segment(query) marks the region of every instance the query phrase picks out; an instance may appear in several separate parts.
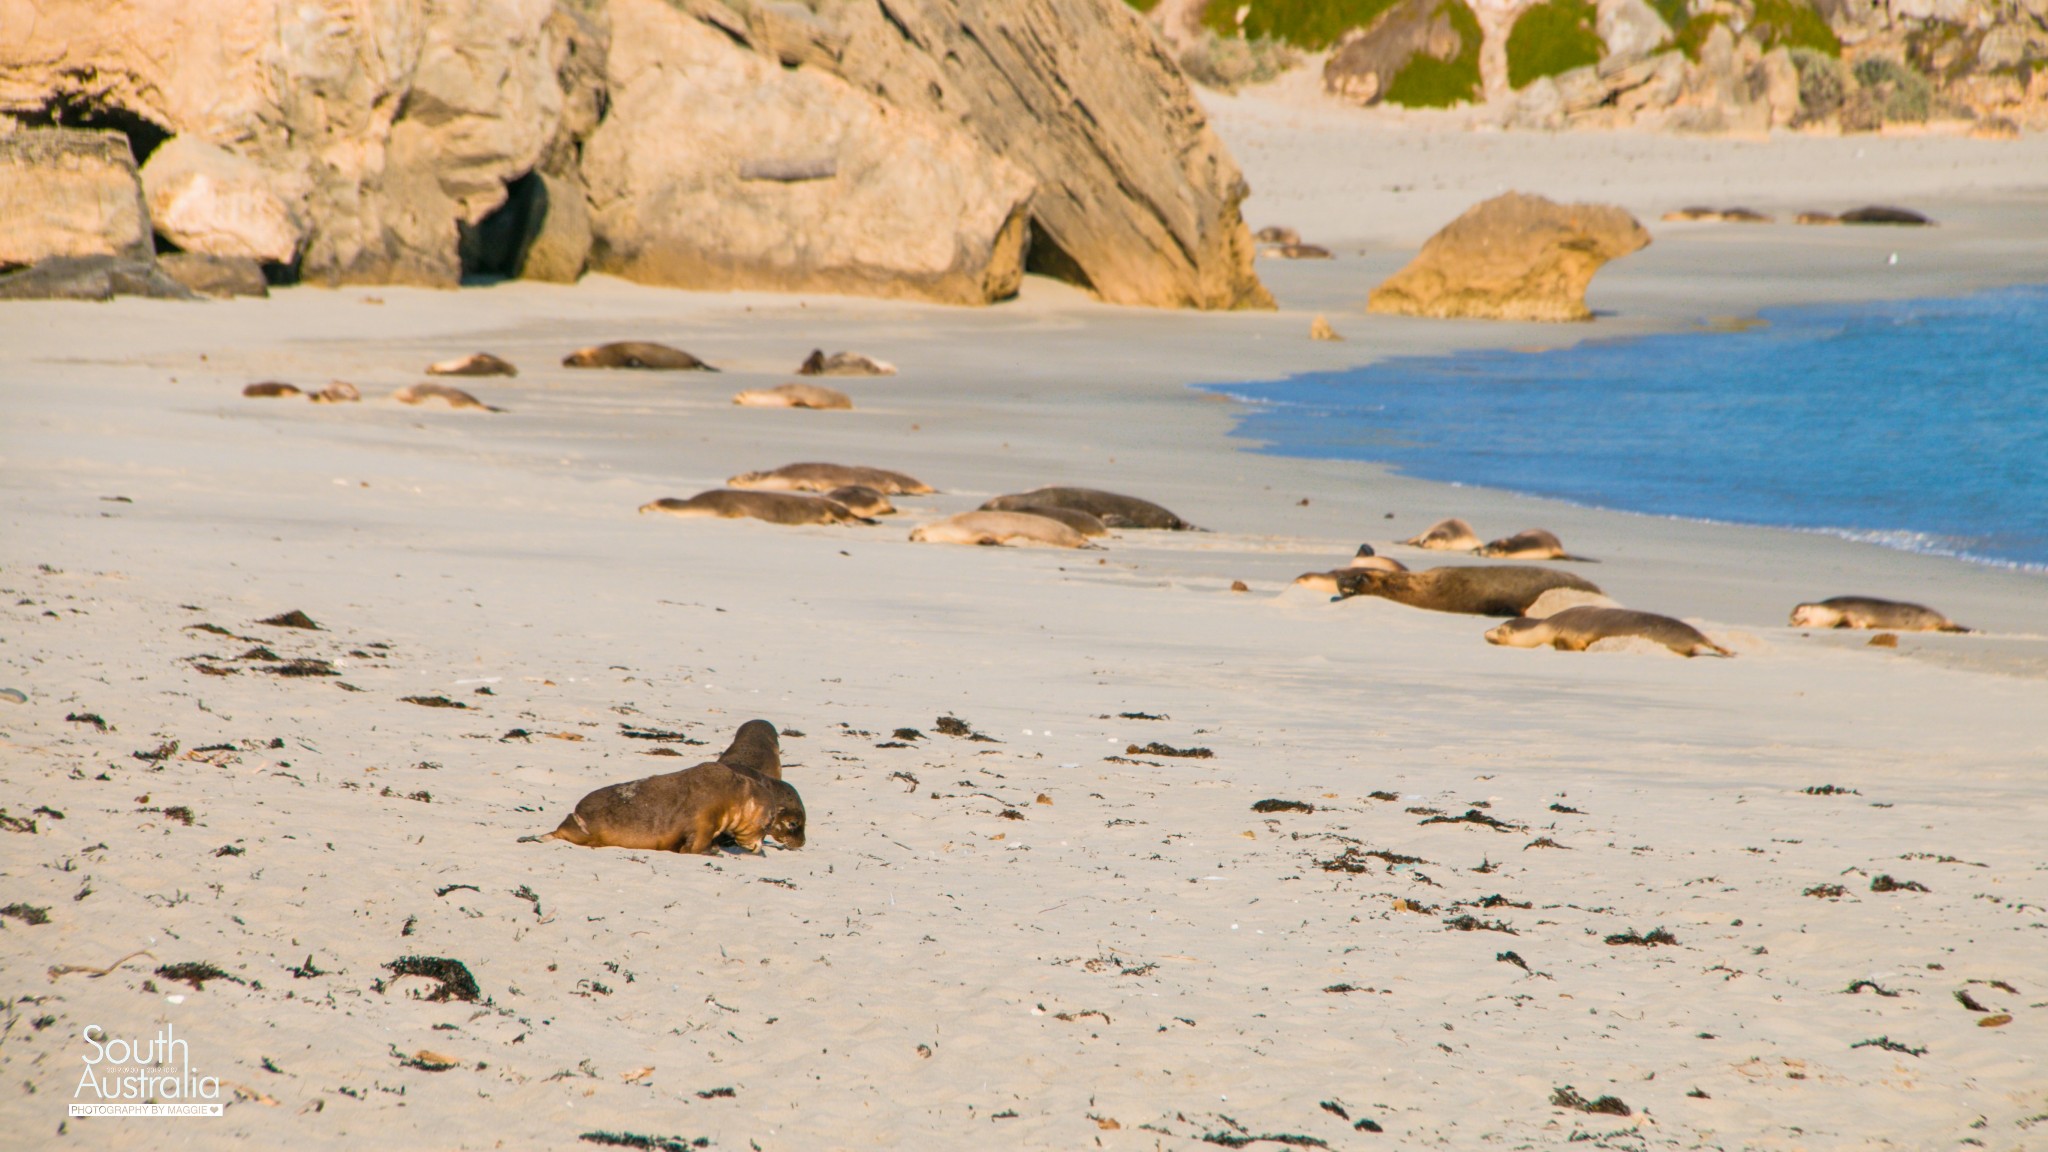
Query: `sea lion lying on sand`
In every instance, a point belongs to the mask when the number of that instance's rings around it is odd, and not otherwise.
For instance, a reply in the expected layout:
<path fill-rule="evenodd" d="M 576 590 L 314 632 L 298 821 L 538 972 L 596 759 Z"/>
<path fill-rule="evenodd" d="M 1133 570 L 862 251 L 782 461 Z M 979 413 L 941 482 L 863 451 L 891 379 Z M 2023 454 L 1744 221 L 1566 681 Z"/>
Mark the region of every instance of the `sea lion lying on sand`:
<path fill-rule="evenodd" d="M 781 778 L 715 760 L 676 772 L 597 789 L 584 796 L 554 831 L 522 841 L 560 840 L 582 846 L 713 854 L 721 837 L 729 836 L 745 851 L 761 853 L 764 837 L 772 837 L 786 848 L 801 848 L 805 842 L 806 814 L 799 793 Z"/>
<path fill-rule="evenodd" d="M 960 514 L 915 528 L 909 537 L 912 541 L 980 545 L 1027 543 L 1070 548 L 1091 547 L 1080 533 L 1058 520 L 1031 512 L 995 511 L 980 510 Z"/>
<path fill-rule="evenodd" d="M 687 499 L 663 498 L 641 506 L 638 512 L 663 512 L 678 516 L 737 519 L 752 518 L 783 525 L 870 523 L 874 521 L 856 515 L 844 506 L 823 497 L 787 493 L 713 489 Z"/>
<path fill-rule="evenodd" d="M 886 495 L 924 495 L 933 493 L 931 486 L 909 475 L 884 469 L 813 462 L 787 464 L 773 470 L 742 473 L 727 479 L 730 487 L 774 491 L 826 492 L 834 488 L 851 485 L 865 486 Z"/>
<path fill-rule="evenodd" d="M 1297 244 L 1301 242 L 1301 238 L 1297 230 L 1290 227 L 1274 225 L 1262 228 L 1257 231 L 1254 238 L 1261 243 L 1276 244 Z"/>
<path fill-rule="evenodd" d="M 834 410 L 851 410 L 853 406 L 849 396 L 839 391 L 814 385 L 795 383 L 786 383 L 773 388 L 743 390 L 732 397 L 733 404 L 742 406 Z"/>
<path fill-rule="evenodd" d="M 1077 509 L 1046 505 L 1031 505 L 1004 510 L 1026 513 L 1057 520 L 1084 536 L 1092 538 L 1108 535 L 1109 529 L 1102 519 L 1091 513 Z"/>
<path fill-rule="evenodd" d="M 513 364 L 492 354 L 479 352 L 464 357 L 432 363 L 425 370 L 432 375 L 475 376 L 500 376 L 517 377 L 517 369 Z"/>
<path fill-rule="evenodd" d="M 1469 524 L 1461 519 L 1449 518 L 1438 522 L 1423 533 L 1401 542 L 1406 545 L 1429 550 L 1468 551 L 1480 546 L 1481 542 Z"/>
<path fill-rule="evenodd" d="M 827 356 L 819 349 L 814 349 L 798 368 L 797 374 L 808 376 L 871 376 L 894 375 L 898 371 L 894 365 L 851 352 L 843 351 Z"/>
<path fill-rule="evenodd" d="M 846 485 L 824 493 L 825 498 L 839 503 L 858 516 L 869 517 L 894 514 L 897 510 L 884 494 L 872 488 L 862 485 Z"/>
<path fill-rule="evenodd" d="M 1923 631 L 1968 632 L 1972 630 L 1955 623 L 1939 612 L 1921 605 L 1859 596 L 1841 596 L 1814 603 L 1801 603 L 1793 609 L 1789 622 L 1792 627 L 1865 629 L 1880 629 L 1894 631 Z"/>
<path fill-rule="evenodd" d="M 653 342 L 627 341 L 611 343 L 580 349 L 565 357 L 562 363 L 565 367 L 658 370 L 682 370 L 719 371 L 695 356 L 679 349 Z"/>
<path fill-rule="evenodd" d="M 489 412 L 499 412 L 503 410 L 485 404 L 465 391 L 448 386 L 431 383 L 422 383 L 408 386 L 393 394 L 392 399 L 401 403 L 414 406 L 436 402 L 442 403 L 452 409 L 471 409 Z"/>
<path fill-rule="evenodd" d="M 360 390 L 350 382 L 335 380 L 319 391 L 309 395 L 309 400 L 315 404 L 349 403 L 361 402 Z"/>
<path fill-rule="evenodd" d="M 1094 489 L 1074 487 L 1046 487 L 1023 493 L 1000 495 L 981 505 L 983 511 L 1018 511 L 1046 507 L 1075 509 L 1096 516 L 1109 528 L 1195 530 L 1193 526 L 1162 506 L 1137 498 Z"/>
<path fill-rule="evenodd" d="M 1485 633 L 1488 643 L 1519 648 L 1534 648 L 1548 645 L 1562 651 L 1582 651 L 1602 640 L 1619 637 L 1636 637 L 1659 643 L 1687 658 L 1707 653 L 1727 657 L 1734 653 L 1716 644 L 1692 626 L 1671 617 L 1629 609 L 1583 606 L 1570 608 L 1543 619 L 1518 618 L 1508 620 Z"/>
<path fill-rule="evenodd" d="M 241 394 L 246 398 L 279 398 L 304 394 L 301 389 L 294 385 L 282 382 L 268 381 L 246 385 Z"/>
<path fill-rule="evenodd" d="M 1555 588 L 1570 588 L 1599 594 L 1600 588 L 1574 574 L 1535 566 L 1461 566 L 1439 567 L 1423 571 L 1394 573 L 1365 569 L 1345 569 L 1335 573 L 1339 599 L 1362 595 L 1378 596 L 1420 608 L 1438 611 L 1504 617 L 1521 616 L 1541 594 Z"/>
<path fill-rule="evenodd" d="M 1491 558 L 1596 562 L 1586 558 L 1567 554 L 1558 538 L 1549 531 L 1541 529 L 1528 529 L 1511 536 L 1492 541 L 1475 550 L 1475 555 Z"/>

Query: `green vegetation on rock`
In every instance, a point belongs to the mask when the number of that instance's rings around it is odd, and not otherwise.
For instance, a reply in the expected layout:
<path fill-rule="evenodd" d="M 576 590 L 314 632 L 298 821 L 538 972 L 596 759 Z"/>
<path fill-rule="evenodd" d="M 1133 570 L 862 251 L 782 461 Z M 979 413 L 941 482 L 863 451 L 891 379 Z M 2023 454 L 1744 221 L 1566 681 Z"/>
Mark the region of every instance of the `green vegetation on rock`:
<path fill-rule="evenodd" d="M 1826 54 L 1803 48 L 1792 48 L 1789 53 L 1799 77 L 1799 111 L 1793 122 L 1797 126 L 1825 119 L 1839 112 L 1847 99 L 1851 83 L 1846 70 L 1839 60 Z"/>
<path fill-rule="evenodd" d="M 1305 49 L 1318 51 L 1331 47 L 1348 30 L 1366 27 L 1394 4 L 1395 0 L 1208 0 L 1200 19 L 1207 28 L 1226 36 L 1241 35 L 1248 39 L 1277 39 Z M 1240 7 L 1248 11 L 1241 26 L 1236 18 Z"/>
<path fill-rule="evenodd" d="M 1870 57 L 1856 63 L 1853 73 L 1857 81 L 1873 100 L 1883 122 L 1925 122 L 1930 116 L 1933 100 L 1932 87 L 1927 79 L 1896 60 L 1885 57 Z"/>
<path fill-rule="evenodd" d="M 1690 18 L 1682 29 L 1675 28 L 1675 44 L 1689 60 L 1697 63 L 1702 47 L 1714 28 L 1727 23 L 1726 17 L 1720 13 L 1712 13 Z"/>
<path fill-rule="evenodd" d="M 1158 6 L 1159 0 L 1126 0 L 1127 5 L 1141 13 L 1148 13 Z"/>
<path fill-rule="evenodd" d="M 1803 48 L 1839 57 L 1841 45 L 1825 18 L 1805 0 L 1755 0 L 1754 15 L 1750 25 L 1750 35 L 1761 43 L 1766 50 L 1778 47 Z"/>
<path fill-rule="evenodd" d="M 1606 48 L 1596 29 L 1597 11 L 1587 0 L 1549 0 L 1525 11 L 1515 22 L 1507 38 L 1506 49 L 1510 85 L 1517 90 L 1539 78 L 1598 63 Z"/>
<path fill-rule="evenodd" d="M 1445 0 L 1437 12 L 1447 16 L 1460 39 L 1460 51 L 1452 59 L 1442 60 L 1422 52 L 1413 57 L 1391 81 L 1383 99 L 1387 102 L 1410 108 L 1440 108 L 1478 100 L 1480 89 L 1479 57 L 1483 34 L 1475 15 L 1464 0 Z"/>

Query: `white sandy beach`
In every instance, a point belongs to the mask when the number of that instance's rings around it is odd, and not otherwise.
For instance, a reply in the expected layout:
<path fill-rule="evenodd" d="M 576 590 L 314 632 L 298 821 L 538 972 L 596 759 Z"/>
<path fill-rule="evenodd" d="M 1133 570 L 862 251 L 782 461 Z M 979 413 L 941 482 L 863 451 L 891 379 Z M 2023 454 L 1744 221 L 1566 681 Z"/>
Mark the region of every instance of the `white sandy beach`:
<path fill-rule="evenodd" d="M 14 1147 L 575 1148 L 585 1132 L 630 1133 L 730 1149 L 1295 1146 L 1887 1149 L 2048 1147 L 2048 577 L 1799 533 L 1638 517 L 1414 480 L 1368 465 L 1270 457 L 1229 436 L 1238 406 L 1192 387 L 1477 346 L 1536 347 L 1746 315 L 1771 304 L 1954 293 L 2048 275 L 2048 144 L 1937 137 L 1750 141 L 1429 131 L 1248 95 L 1209 102 L 1254 188 L 1249 222 L 1293 224 L 1339 259 L 1260 266 L 1282 311 L 1223 315 L 1112 309 L 1049 281 L 985 311 L 830 298 L 672 293 L 595 277 L 574 288 L 280 290 L 267 302 L 10 304 L 0 313 L 0 689 L 0 808 L 35 831 L 0 831 L 0 903 L 47 908 L 47 924 L 0 917 L 0 1119 Z M 1625 604 L 1692 619 L 1738 658 L 1508 650 L 1480 640 L 1490 621 L 1289 589 L 1367 542 L 1418 567 L 1440 561 L 1391 543 L 1455 514 L 1491 537 L 1540 523 L 1602 564 L 1580 570 Z M 1594 281 L 1595 324 L 1565 327 L 1368 318 L 1364 293 L 1468 204 L 1506 188 L 1623 204 L 1656 240 Z M 804 849 L 706 858 L 528 843 L 592 788 L 705 760 L 754 716 L 774 721 L 811 822 Z M 637 505 L 799 459 L 900 468 L 939 488 L 876 526 L 792 528 L 635 515 Z M 1212 532 L 1120 532 L 1098 552 L 912 545 L 909 527 L 1006 491 L 1064 481 L 1147 496 Z M 220 1119 L 69 1119 L 91 1025 L 144 1042 L 169 1025 L 231 1102 Z M 1784 626 L 1792 604 L 1850 592 L 1929 602 L 1982 634 L 1903 636 L 1895 652 Z M 732 392 L 780 383 L 813 346 L 885 357 L 901 376 L 841 381 L 853 413 L 737 409 Z M 1941 220 L 1929 230 L 1659 225 L 1660 212 L 1697 201 L 1789 212 L 1899 202 Z M 503 414 L 408 410 L 383 399 L 432 360 L 486 348 L 520 365 L 517 379 L 461 381 Z M 721 375 L 581 372 L 555 366 L 575 346 L 623 338 L 667 341 L 726 369 Z M 483 999 L 433 1003 L 382 966 L 407 955 L 461 960 Z M 252 380 L 359 384 L 365 404 L 242 399 Z M 338 677 L 275 677 L 242 652 L 331 659 Z M 1628 1116 L 1554 1106 L 1563 1087 L 1626 1102 Z M 152 970 L 190 961 L 229 972 L 198 991 Z M 1125 751 L 1152 742 L 1213 750 L 1206 760 Z M 939 717 L 958 716 L 994 742 L 940 736 Z M 299 609 L 321 632 L 258 624 Z M 1253 813 L 1266 798 L 1306 802 L 1314 812 Z M 1349 340 L 1308 341 L 1318 311 Z M 1662 927 L 1675 945 L 1608 944 Z M 1879 875 L 1928 889 L 1872 892 Z"/>

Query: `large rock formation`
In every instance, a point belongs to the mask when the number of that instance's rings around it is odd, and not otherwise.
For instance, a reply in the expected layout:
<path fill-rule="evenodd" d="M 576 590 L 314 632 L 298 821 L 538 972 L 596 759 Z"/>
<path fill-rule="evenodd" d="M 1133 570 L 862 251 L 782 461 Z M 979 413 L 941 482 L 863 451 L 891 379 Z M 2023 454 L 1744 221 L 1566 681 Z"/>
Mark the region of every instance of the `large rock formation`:
<path fill-rule="evenodd" d="M 162 181 L 151 178 L 163 236 L 176 246 L 291 265 L 308 281 L 455 285 L 466 272 L 573 279 L 585 263 L 669 284 L 863 292 L 977 303 L 1009 293 L 1025 260 L 1121 303 L 1214 308 L 1269 305 L 1238 210 L 1246 187 L 1175 68 L 1121 0 L 476 0 L 8 0 L 0 46 L 0 135 L 13 125 L 89 124 L 121 129 L 142 159 L 169 137 Z"/>
<path fill-rule="evenodd" d="M 1429 239 L 1413 261 L 1370 293 L 1368 311 L 1403 315 L 1549 321 L 1591 320 L 1583 295 L 1594 274 L 1605 263 L 1648 246 L 1651 237 L 1629 213 L 1617 207 L 1582 204 L 1560 205 L 1541 197 L 1509 192 L 1473 207 Z"/>
<path fill-rule="evenodd" d="M 45 129 L 0 135 L 0 271 L 56 257 L 114 256 L 147 262 L 153 253 L 149 221 L 134 161 L 125 138 L 116 132 Z"/>

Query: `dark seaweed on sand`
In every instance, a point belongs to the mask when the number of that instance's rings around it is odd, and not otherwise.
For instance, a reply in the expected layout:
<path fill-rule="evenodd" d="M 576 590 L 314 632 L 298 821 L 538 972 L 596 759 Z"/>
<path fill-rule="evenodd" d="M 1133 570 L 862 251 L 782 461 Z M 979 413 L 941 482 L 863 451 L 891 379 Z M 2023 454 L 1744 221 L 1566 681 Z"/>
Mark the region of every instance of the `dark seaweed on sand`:
<path fill-rule="evenodd" d="M 322 630 L 320 626 L 302 611 L 294 610 L 257 622 L 262 625 L 275 627 L 311 630 Z"/>
<path fill-rule="evenodd" d="M 73 712 L 66 715 L 65 719 L 69 722 L 91 724 L 99 731 L 104 733 L 110 730 L 111 726 L 98 714 L 89 712 Z"/>
<path fill-rule="evenodd" d="M 1573 1109 L 1581 1112 L 1622 1116 L 1632 1116 L 1632 1109 L 1617 1097 L 1604 1095 L 1589 1101 L 1568 1085 L 1554 1090 L 1549 1102 L 1554 1106 Z"/>
<path fill-rule="evenodd" d="M 1633 928 L 1626 932 L 1606 936 L 1603 941 L 1610 945 L 1631 945 L 1649 947 L 1660 945 L 1675 945 L 1679 943 L 1676 937 L 1660 926 L 1647 934 L 1640 934 Z"/>
<path fill-rule="evenodd" d="M 338 671 L 326 660 L 314 658 L 298 658 L 259 670 L 266 673 L 283 677 L 312 677 L 339 676 Z"/>
<path fill-rule="evenodd" d="M 1465 813 L 1459 816 L 1431 816 L 1421 821 L 1421 825 L 1464 823 L 1476 824 L 1504 832 L 1523 830 L 1525 826 L 1503 822 L 1474 808 L 1468 808 Z"/>
<path fill-rule="evenodd" d="M 1252 811 L 1260 813 L 1291 812 L 1311 813 L 1315 811 L 1314 805 L 1303 802 L 1279 799 L 1264 799 L 1250 806 Z"/>
<path fill-rule="evenodd" d="M 1511 950 L 1501 952 L 1496 954 L 1496 961 L 1510 963 L 1520 968 L 1525 972 L 1530 971 L 1528 964 L 1518 953 Z"/>
<path fill-rule="evenodd" d="M 418 998 L 435 1002 L 454 1000 L 474 1002 L 482 998 L 480 989 L 466 965 L 457 960 L 439 957 L 409 956 L 382 965 L 392 973 L 392 980 L 409 976 L 418 976 L 437 981 L 438 987 Z M 387 985 L 380 980 L 374 988 L 381 993 Z"/>
<path fill-rule="evenodd" d="M 31 926 L 49 923 L 48 908 L 35 906 L 17 902 L 0 908 L 0 917 L 7 917 L 17 919 Z"/>
<path fill-rule="evenodd" d="M 246 984 L 244 980 L 229 973 L 208 962 L 182 962 L 160 966 L 155 969 L 155 974 L 168 980 L 186 982 L 196 990 L 202 990 L 206 982 L 214 980 L 225 980 L 239 984 Z"/>
<path fill-rule="evenodd" d="M 1886 874 L 1881 874 L 1872 880 L 1869 890 L 1879 893 L 1902 891 L 1929 892 L 1929 888 L 1916 881 L 1899 881 Z"/>
<path fill-rule="evenodd" d="M 1164 714 L 1154 714 L 1138 711 L 1128 711 L 1117 714 L 1119 718 L 1133 720 L 1158 721 L 1170 720 L 1170 717 Z"/>
<path fill-rule="evenodd" d="M 1485 921 L 1466 914 L 1447 919 L 1443 922 L 1447 929 L 1470 932 L 1481 930 L 1501 932 L 1509 934 L 1520 934 L 1503 921 Z"/>
<path fill-rule="evenodd" d="M 1202 1142 L 1230 1148 L 1243 1148 L 1255 1143 L 1267 1142 L 1296 1147 L 1329 1148 L 1327 1142 L 1315 1137 L 1297 1134 L 1273 1133 L 1256 1135 L 1246 1132 L 1217 1132 L 1205 1133 L 1198 1137 Z"/>
<path fill-rule="evenodd" d="M 933 725 L 933 729 L 941 734 L 956 737 L 966 737 L 972 733 L 972 728 L 967 722 L 951 715 L 946 715 L 938 718 Z"/>
<path fill-rule="evenodd" d="M 688 745 L 704 745 L 706 741 L 695 739 L 682 732 L 651 728 L 641 728 L 621 723 L 621 734 L 629 738 L 656 741 L 682 743 Z"/>
<path fill-rule="evenodd" d="M 1838 898 L 1846 894 L 1846 889 L 1843 885 L 1835 884 L 1821 884 L 1804 889 L 1801 895 L 1820 898 Z"/>
<path fill-rule="evenodd" d="M 1389 864 L 1412 864 L 1427 863 L 1422 858 L 1405 855 L 1384 850 L 1360 850 L 1355 847 L 1347 847 L 1340 855 L 1326 860 L 1317 861 L 1317 866 L 1325 871 L 1342 872 L 1354 874 L 1367 872 L 1369 867 L 1364 861 L 1368 858 L 1377 858 Z"/>
<path fill-rule="evenodd" d="M 1861 795 L 1857 789 L 1840 787 L 1830 784 L 1824 785 L 1810 786 L 1801 790 L 1803 794 L 1816 796 L 1833 795 Z"/>
<path fill-rule="evenodd" d="M 1140 747 L 1134 743 L 1126 748 L 1126 755 L 1144 754 L 1162 756 L 1201 759 L 1213 758 L 1215 754 L 1211 749 L 1204 747 L 1177 748 L 1158 742 L 1152 742 Z"/>
<path fill-rule="evenodd" d="M 433 696 L 409 696 L 401 698 L 402 702 L 406 702 L 425 707 L 464 709 L 470 707 L 466 703 L 455 701 L 440 695 Z"/>
<path fill-rule="evenodd" d="M 1887 1035 L 1860 1041 L 1850 1045 L 1851 1049 L 1874 1047 L 1917 1057 L 1924 1055 L 1927 1051 L 1926 1046 L 1915 1048 L 1890 1040 Z"/>
<path fill-rule="evenodd" d="M 691 1138 L 679 1136 L 651 1136 L 629 1133 L 617 1133 L 601 1131 L 592 1131 L 580 1134 L 579 1139 L 592 1144 L 658 1152 L 687 1152 L 691 1149 L 710 1147 L 710 1140 L 704 1137 Z"/>

